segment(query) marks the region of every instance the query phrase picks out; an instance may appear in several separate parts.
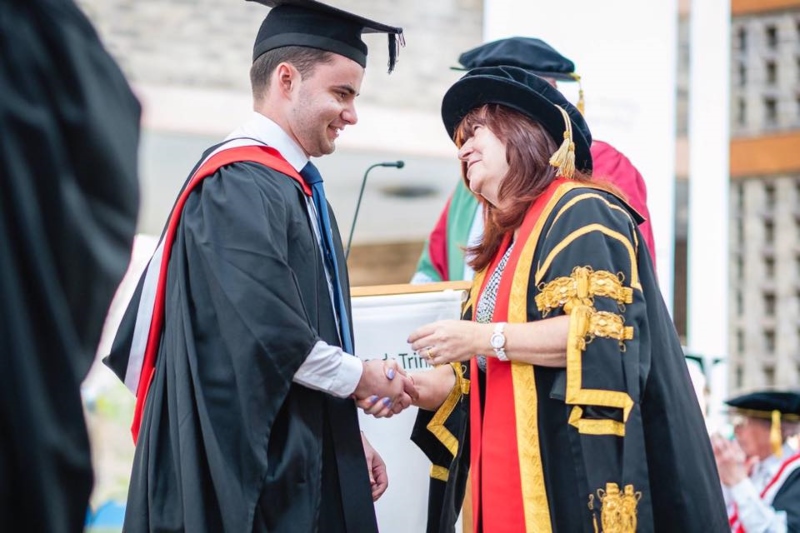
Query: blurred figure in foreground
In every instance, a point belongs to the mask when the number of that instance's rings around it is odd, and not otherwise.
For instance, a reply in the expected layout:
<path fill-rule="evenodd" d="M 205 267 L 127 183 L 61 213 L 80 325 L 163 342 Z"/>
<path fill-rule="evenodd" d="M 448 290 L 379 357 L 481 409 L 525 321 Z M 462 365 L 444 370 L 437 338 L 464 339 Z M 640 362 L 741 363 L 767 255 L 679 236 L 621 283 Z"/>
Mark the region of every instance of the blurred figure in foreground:
<path fill-rule="evenodd" d="M 102 46 L 92 26 L 71 0 L 11 0 L 0 3 L 0 85 L 3 89 L 0 101 L 0 286 L 0 351 L 3 365 L 0 388 L 0 531 L 82 532 L 93 482 L 89 445 L 79 387 L 92 363 L 109 304 L 128 264 L 138 209 L 137 157 L 140 107 L 120 70 Z"/>

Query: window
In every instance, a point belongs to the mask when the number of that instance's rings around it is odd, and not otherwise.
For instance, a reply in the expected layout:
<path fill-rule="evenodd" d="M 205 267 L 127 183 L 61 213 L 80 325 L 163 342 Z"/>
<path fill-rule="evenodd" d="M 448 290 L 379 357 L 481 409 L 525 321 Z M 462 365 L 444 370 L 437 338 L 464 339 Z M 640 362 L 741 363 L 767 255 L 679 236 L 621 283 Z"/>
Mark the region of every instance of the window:
<path fill-rule="evenodd" d="M 747 121 L 747 111 L 746 102 L 744 98 L 740 98 L 738 101 L 737 118 L 737 122 L 739 126 L 745 126 Z"/>
<path fill-rule="evenodd" d="M 741 244 L 739 245 L 743 247 L 744 237 L 744 217 L 741 215 L 737 217 L 736 226 L 737 237 L 736 242 Z"/>
<path fill-rule="evenodd" d="M 736 291 L 735 296 L 736 310 L 736 314 L 739 316 L 743 315 L 744 311 L 744 299 L 742 291 Z"/>
<path fill-rule="evenodd" d="M 768 293 L 764 295 L 764 311 L 765 315 L 771 317 L 775 316 L 776 304 L 776 298 L 774 294 Z"/>
<path fill-rule="evenodd" d="M 777 47 L 778 43 L 778 31 L 777 26 L 773 25 L 769 25 L 765 27 L 765 31 L 767 46 L 773 49 Z"/>
<path fill-rule="evenodd" d="M 769 210 L 774 210 L 776 202 L 776 188 L 774 183 L 770 182 L 764 184 L 765 203 L 765 207 Z"/>
<path fill-rule="evenodd" d="M 765 66 L 766 72 L 766 79 L 767 83 L 771 84 L 775 84 L 777 81 L 777 63 L 773 60 L 767 61 Z"/>
<path fill-rule="evenodd" d="M 739 280 L 743 280 L 744 276 L 744 263 L 743 254 L 737 254 L 736 263 L 736 278 Z M 800 258 L 797 259 L 798 271 L 799 276 L 800 274 Z"/>
<path fill-rule="evenodd" d="M 745 342 L 744 331 L 740 329 L 736 333 L 736 347 L 738 353 L 743 354 L 745 350 Z"/>
<path fill-rule="evenodd" d="M 764 348 L 765 352 L 769 355 L 774 355 L 775 351 L 776 344 L 776 340 L 775 331 L 770 329 L 764 331 L 763 336 Z"/>
<path fill-rule="evenodd" d="M 777 114 L 777 100 L 773 97 L 767 97 L 764 99 L 765 117 L 765 123 L 772 126 L 776 125 L 778 117 Z"/>
<path fill-rule="evenodd" d="M 746 85 L 747 81 L 747 70 L 745 62 L 740 62 L 738 66 L 738 72 L 739 86 L 742 87 Z"/>
<path fill-rule="evenodd" d="M 736 187 L 736 199 L 737 207 L 740 213 L 742 213 L 744 209 L 744 185 L 740 182 Z M 798 192 L 798 197 L 800 197 L 800 178 L 795 183 L 796 188 Z"/>
<path fill-rule="evenodd" d="M 766 257 L 764 260 L 765 277 L 768 279 L 774 279 L 775 275 L 775 259 L 772 257 Z M 774 305 L 774 294 L 773 297 L 773 307 Z"/>
<path fill-rule="evenodd" d="M 775 384 L 775 370 L 774 366 L 765 366 L 763 370 L 764 376 L 764 385 L 771 386 Z"/>
<path fill-rule="evenodd" d="M 736 366 L 735 375 L 736 388 L 740 390 L 743 386 L 743 366 L 740 364 Z"/>
<path fill-rule="evenodd" d="M 770 245 L 774 244 L 775 236 L 775 226 L 773 220 L 766 220 L 764 223 L 764 243 Z"/>
<path fill-rule="evenodd" d="M 747 47 L 747 32 L 744 27 L 740 27 L 737 32 L 737 36 L 736 38 L 738 45 L 739 50 L 744 51 Z"/>

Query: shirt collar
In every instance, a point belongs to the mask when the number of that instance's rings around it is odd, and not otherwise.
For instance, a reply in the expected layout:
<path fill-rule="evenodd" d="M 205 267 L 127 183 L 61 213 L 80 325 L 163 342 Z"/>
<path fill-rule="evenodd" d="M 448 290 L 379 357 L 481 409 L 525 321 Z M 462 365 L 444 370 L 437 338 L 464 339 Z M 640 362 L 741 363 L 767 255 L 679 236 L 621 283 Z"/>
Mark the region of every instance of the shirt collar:
<path fill-rule="evenodd" d="M 257 112 L 253 112 L 251 118 L 227 136 L 226 141 L 238 138 L 250 138 L 255 139 L 277 150 L 288 163 L 299 172 L 310 161 L 299 144 L 286 133 L 277 123 Z"/>

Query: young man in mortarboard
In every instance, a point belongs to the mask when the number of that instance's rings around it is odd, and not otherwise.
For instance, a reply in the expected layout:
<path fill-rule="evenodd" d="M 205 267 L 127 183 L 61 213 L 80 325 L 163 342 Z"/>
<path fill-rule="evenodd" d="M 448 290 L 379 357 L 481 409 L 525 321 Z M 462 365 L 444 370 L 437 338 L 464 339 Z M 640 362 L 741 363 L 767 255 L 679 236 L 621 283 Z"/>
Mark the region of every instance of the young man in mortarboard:
<path fill-rule="evenodd" d="M 353 354 L 347 271 L 335 218 L 324 197 L 321 176 L 309 159 L 332 153 L 341 130 L 358 122 L 354 102 L 360 91 L 367 55 L 361 32 L 382 32 L 390 34 L 390 72 L 394 65 L 399 28 L 383 25 L 311 0 L 257 0 L 271 8 L 255 39 L 251 74 L 254 116 L 219 145 L 208 150 L 183 188 L 155 254 L 120 327 L 108 363 L 137 395 L 133 432 L 137 442 L 125 522 L 125 531 L 254 532 L 377 532 L 373 502 L 386 488 L 385 465 L 360 434 L 354 400 L 378 396 L 377 411 L 386 412 L 409 405 L 414 387 L 393 363 L 363 362 Z"/>
<path fill-rule="evenodd" d="M 800 393 L 787 391 L 760 391 L 732 398 L 726 402 L 730 407 L 733 418 L 735 440 L 730 441 L 718 435 L 712 437 L 712 444 L 728 509 L 731 530 L 736 533 L 800 531 L 800 450 L 793 449 L 787 442 L 788 437 L 796 435 L 800 426 Z"/>
<path fill-rule="evenodd" d="M 464 249 L 478 242 L 483 232 L 483 209 L 477 197 L 467 189 L 461 179 L 455 188 L 425 244 L 412 283 L 421 283 L 467 279 L 472 279 L 474 273 L 466 263 Z M 574 64 L 540 39 L 525 37 L 512 37 L 483 44 L 460 55 L 459 62 L 465 70 L 483 67 L 512 66 L 525 69 L 548 80 L 555 88 L 557 82 L 580 82 L 580 76 L 576 74 Z M 594 140 L 591 147 L 593 163 L 593 177 L 611 182 L 623 193 L 630 204 L 645 220 L 638 227 L 655 266 L 655 247 L 646 200 L 646 185 L 641 175 L 628 158 L 606 142 Z M 582 112 L 583 102 L 582 92 L 577 106 Z"/>

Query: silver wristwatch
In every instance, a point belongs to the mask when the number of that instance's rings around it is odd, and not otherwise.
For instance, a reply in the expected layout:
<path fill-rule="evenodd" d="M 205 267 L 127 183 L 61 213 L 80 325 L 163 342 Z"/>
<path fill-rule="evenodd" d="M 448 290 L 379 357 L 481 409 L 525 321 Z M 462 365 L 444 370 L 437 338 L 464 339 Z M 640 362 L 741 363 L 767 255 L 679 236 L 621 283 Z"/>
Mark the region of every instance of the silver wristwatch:
<path fill-rule="evenodd" d="M 504 321 L 496 324 L 492 335 L 490 339 L 490 344 L 493 349 L 498 360 L 503 361 L 509 361 L 505 351 L 506 338 L 504 334 L 504 328 L 506 324 Z"/>

